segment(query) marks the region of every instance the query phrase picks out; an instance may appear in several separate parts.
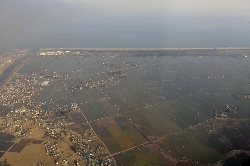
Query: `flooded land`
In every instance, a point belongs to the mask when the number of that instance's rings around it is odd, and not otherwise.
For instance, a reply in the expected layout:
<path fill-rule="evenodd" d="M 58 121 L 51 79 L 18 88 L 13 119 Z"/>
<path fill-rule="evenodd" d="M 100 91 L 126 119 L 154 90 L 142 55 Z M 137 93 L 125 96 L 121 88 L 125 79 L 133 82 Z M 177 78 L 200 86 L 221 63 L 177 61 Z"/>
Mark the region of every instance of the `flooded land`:
<path fill-rule="evenodd" d="M 26 52 L 16 59 L 9 68 L 5 67 L 4 76 L 1 80 L 0 105 L 0 165 L 49 165 L 77 165 L 133 165 L 137 166 L 152 165 L 224 165 L 228 163 L 239 165 L 249 161 L 250 149 L 250 49 L 109 49 L 40 49 L 34 56 Z"/>

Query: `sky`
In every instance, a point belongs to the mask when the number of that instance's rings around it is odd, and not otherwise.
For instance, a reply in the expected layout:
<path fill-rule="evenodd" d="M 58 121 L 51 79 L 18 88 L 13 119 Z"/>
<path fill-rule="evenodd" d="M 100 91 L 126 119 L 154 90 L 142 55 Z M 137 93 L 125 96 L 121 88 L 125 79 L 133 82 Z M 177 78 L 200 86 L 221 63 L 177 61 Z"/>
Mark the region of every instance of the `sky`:
<path fill-rule="evenodd" d="M 198 47 L 250 47 L 250 0 L 153 0 L 74 0 L 0 0 L 0 49 L 9 48 L 20 48 L 75 47 L 90 48 L 145 48 Z"/>

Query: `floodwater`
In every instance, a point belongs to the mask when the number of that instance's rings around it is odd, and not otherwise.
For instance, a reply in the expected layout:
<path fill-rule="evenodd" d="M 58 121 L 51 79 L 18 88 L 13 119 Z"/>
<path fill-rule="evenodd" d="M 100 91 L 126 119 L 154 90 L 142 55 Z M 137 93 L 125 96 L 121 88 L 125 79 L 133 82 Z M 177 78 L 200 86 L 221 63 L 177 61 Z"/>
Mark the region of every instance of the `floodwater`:
<path fill-rule="evenodd" d="M 19 73 L 26 73 L 30 72 L 41 73 L 46 71 L 50 73 L 55 72 L 62 75 L 68 75 L 70 79 L 64 80 L 50 80 L 49 86 L 43 87 L 44 91 L 38 96 L 37 101 L 41 101 L 52 100 L 58 103 L 63 102 L 77 102 L 82 112 L 111 152 L 114 153 L 118 163 L 124 164 L 123 154 L 119 154 L 119 152 L 140 144 L 147 144 L 141 147 L 143 153 L 132 150 L 127 152 L 127 155 L 141 155 L 143 159 L 141 164 L 149 162 L 156 165 L 161 163 L 155 162 L 163 160 L 163 157 L 156 160 L 157 156 L 149 158 L 149 153 L 144 152 L 153 145 L 146 142 L 152 138 L 158 137 L 162 138 L 162 142 L 155 142 L 160 146 L 170 155 L 178 159 L 184 156 L 190 159 L 191 164 L 194 160 L 203 164 L 213 163 L 224 159 L 224 155 L 230 150 L 244 148 L 241 150 L 249 150 L 249 138 L 247 133 L 250 128 L 245 122 L 240 124 L 237 122 L 224 128 L 219 125 L 215 128 L 211 125 L 210 120 L 212 119 L 222 124 L 230 118 L 234 121 L 244 121 L 250 118 L 250 108 L 245 106 L 247 101 L 239 101 L 233 96 L 248 94 L 250 93 L 249 79 L 250 58 L 225 56 L 169 56 L 107 56 L 71 57 L 35 57 L 25 66 L 19 70 Z M 97 85 L 111 79 L 107 87 L 74 89 L 70 88 L 95 82 Z M 121 74 L 127 74 L 127 78 L 120 78 L 118 74 L 107 74 L 111 70 L 121 70 Z M 76 123 L 84 123 L 86 121 L 76 115 L 73 117 Z M 233 146 L 220 140 L 223 134 Z M 131 160 L 131 164 L 139 163 L 139 159 L 135 157 Z M 222 115 L 226 110 L 227 105 L 234 109 Z M 209 136 L 213 130 L 222 135 L 213 135 Z M 224 149 L 216 149 L 215 145 L 218 145 Z M 204 128 L 196 131 L 196 126 Z M 242 130 L 236 130 L 237 125 Z M 237 144 L 240 139 L 243 142 Z M 194 153 L 189 154 L 190 150 Z M 203 138 L 202 135 L 208 135 Z M 205 159 L 204 156 L 210 156 Z M 189 132 L 184 129 L 189 129 Z M 180 135 L 175 135 L 179 132 Z"/>

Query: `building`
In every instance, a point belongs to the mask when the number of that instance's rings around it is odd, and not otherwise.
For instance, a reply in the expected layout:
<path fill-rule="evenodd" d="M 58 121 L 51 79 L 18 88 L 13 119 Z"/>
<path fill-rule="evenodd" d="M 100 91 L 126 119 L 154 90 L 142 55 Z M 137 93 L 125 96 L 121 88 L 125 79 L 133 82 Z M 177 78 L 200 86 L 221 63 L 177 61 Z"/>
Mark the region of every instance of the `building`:
<path fill-rule="evenodd" d="M 41 86 L 48 86 L 49 82 L 50 81 L 45 81 L 41 83 Z"/>

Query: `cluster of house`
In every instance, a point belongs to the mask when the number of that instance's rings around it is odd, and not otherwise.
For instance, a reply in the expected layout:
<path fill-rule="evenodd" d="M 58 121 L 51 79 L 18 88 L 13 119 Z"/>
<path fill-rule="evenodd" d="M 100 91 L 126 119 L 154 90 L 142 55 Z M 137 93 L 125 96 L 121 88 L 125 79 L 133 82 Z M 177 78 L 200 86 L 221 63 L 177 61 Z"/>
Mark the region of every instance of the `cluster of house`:
<path fill-rule="evenodd" d="M 54 157 L 59 156 L 59 148 L 57 147 L 58 143 L 56 141 L 52 143 L 48 142 L 44 142 L 46 154 L 50 155 L 48 156 L 53 156 Z"/>
<path fill-rule="evenodd" d="M 112 159 L 111 159 L 107 156 L 102 158 L 102 154 L 105 154 L 106 150 L 101 144 L 99 144 L 94 148 L 89 144 L 93 141 L 97 139 L 92 129 L 88 129 L 81 135 L 76 133 L 69 130 L 64 130 L 60 133 L 63 133 L 63 137 L 61 134 L 60 139 L 56 138 L 53 138 L 54 141 L 48 141 L 44 142 L 44 146 L 46 153 L 50 156 L 55 158 L 55 162 L 56 166 L 58 164 L 67 165 L 68 161 L 72 159 L 71 156 L 74 156 L 75 164 L 80 166 L 81 165 L 112 165 L 113 163 Z M 64 154 L 65 154 L 63 150 L 58 147 L 60 147 L 58 141 L 62 142 L 60 141 L 63 140 L 67 142 L 71 150 L 72 150 L 71 155 L 66 157 Z"/>
<path fill-rule="evenodd" d="M 126 67 L 136 67 L 137 65 L 131 62 L 122 62 L 124 63 L 116 62 L 102 62 L 104 63 L 99 63 L 96 65 L 102 65 L 114 67 L 115 68 L 109 69 L 107 70 L 107 74 L 111 76 L 109 79 L 105 80 L 93 81 L 95 80 L 89 79 L 89 81 L 77 81 L 75 82 L 71 85 L 67 87 L 69 89 L 73 91 L 78 90 L 88 89 L 95 88 L 102 88 L 117 84 L 119 83 L 119 80 L 116 81 L 114 78 L 113 75 L 117 75 L 119 79 L 126 79 L 128 76 L 128 74 L 122 74 L 122 72 L 125 68 Z"/>
<path fill-rule="evenodd" d="M 63 76 L 55 72 L 51 73 L 43 73 L 45 72 L 40 73 L 36 73 L 32 72 L 32 73 L 23 74 L 17 73 L 14 76 L 11 81 L 7 84 L 5 86 L 0 93 L 0 103 L 1 105 L 12 106 L 19 103 L 28 103 L 32 102 L 35 97 L 38 96 L 39 92 L 44 88 L 41 87 L 48 85 L 50 81 L 53 81 L 53 79 L 61 79 L 65 80 L 69 78 L 69 75 Z"/>
<path fill-rule="evenodd" d="M 33 72 L 24 74 L 17 73 L 13 76 L 11 81 L 7 83 L 0 93 L 0 105 L 6 105 L 11 110 L 3 118 L 3 122 L 0 126 L 5 128 L 4 131 L 10 133 L 19 138 L 25 138 L 35 130 L 40 130 L 44 132 L 44 137 L 45 145 L 44 143 L 45 152 L 50 156 L 55 158 L 55 164 L 67 165 L 70 159 L 72 160 L 68 154 L 63 154 L 62 149 L 60 149 L 57 142 L 60 140 L 65 140 L 70 142 L 68 147 L 71 147 L 72 154 L 75 153 L 78 157 L 74 164 L 79 165 L 83 162 L 86 164 L 107 165 L 111 165 L 112 160 L 107 157 L 101 157 L 106 152 L 105 148 L 99 145 L 95 148 L 90 148 L 89 143 L 96 137 L 92 129 L 85 131 L 82 136 L 71 132 L 70 126 L 74 123 L 70 117 L 70 113 L 79 110 L 77 103 L 54 105 L 52 101 L 38 102 L 35 99 L 43 89 L 43 87 L 49 84 L 55 79 L 65 80 L 69 78 L 68 76 L 63 76 L 55 72 L 51 73 L 46 72 L 36 73 Z M 100 87 L 107 86 L 105 81 L 99 82 L 90 81 L 92 85 L 88 87 Z M 39 162 L 38 165 L 44 165 L 44 162 Z M 108 82 L 114 82 L 111 78 Z"/>
<path fill-rule="evenodd" d="M 70 91 L 81 90 L 87 89 L 98 88 L 102 88 L 106 87 L 119 83 L 119 81 L 115 81 L 113 77 L 110 78 L 106 80 L 96 81 L 95 81 L 91 79 L 90 78 L 88 82 L 82 81 L 77 81 L 75 82 L 71 85 L 66 88 L 72 90 Z"/>
<path fill-rule="evenodd" d="M 129 67 L 137 67 L 137 65 L 131 62 L 127 62 L 128 61 L 124 62 L 105 62 L 97 64 L 99 65 L 103 65 L 113 67 L 110 69 L 108 69 L 107 73 L 110 75 L 117 75 L 121 78 L 127 78 L 127 74 L 121 74 L 123 73 L 121 72 Z"/>
<path fill-rule="evenodd" d="M 235 113 L 237 112 L 237 108 L 233 105 L 230 105 L 226 104 L 224 108 L 224 110 L 212 110 L 212 117 L 217 118 L 227 118 L 229 113 Z"/>
<path fill-rule="evenodd" d="M 72 51 L 71 49 L 69 50 L 65 49 L 62 49 L 58 50 L 39 50 L 37 54 L 35 55 L 40 56 L 53 56 L 68 55 L 74 55 L 83 56 L 84 54 L 82 52 L 78 51 Z"/>
<path fill-rule="evenodd" d="M 118 68 L 129 67 L 137 67 L 137 65 L 132 62 L 124 61 L 126 62 L 116 62 L 112 61 L 110 62 L 106 62 L 100 63 L 97 65 L 102 65 L 114 67 Z"/>
<path fill-rule="evenodd" d="M 105 153 L 106 151 L 106 150 L 102 145 L 98 144 L 95 148 L 90 148 L 92 147 L 88 144 L 92 141 L 91 136 L 95 135 L 94 134 L 93 130 L 90 129 L 85 131 L 82 137 L 82 139 L 78 136 L 75 134 L 71 134 L 70 141 L 74 144 L 72 144 L 71 148 L 76 154 L 85 158 L 85 165 L 111 165 L 113 161 L 108 157 L 102 157 L 102 153 Z M 80 160 L 77 160 L 77 162 L 80 166 Z M 89 136 L 91 137 L 88 137 Z"/>
<path fill-rule="evenodd" d="M 11 50 L 4 52 L 0 54 L 0 76 L 2 72 L 11 64 L 17 59 L 21 57 L 25 56 L 28 50 Z"/>
<path fill-rule="evenodd" d="M 243 95 L 243 98 L 246 100 L 250 100 L 250 94 L 245 94 L 247 95 Z"/>
<path fill-rule="evenodd" d="M 6 131 L 18 137 L 24 138 L 32 132 L 30 125 L 37 125 L 40 130 L 44 131 L 44 148 L 46 153 L 51 157 L 55 158 L 55 164 L 68 165 L 69 160 L 72 160 L 71 156 L 64 155 L 63 149 L 59 148 L 58 142 L 63 140 L 69 143 L 68 145 L 72 152 L 71 153 L 78 159 L 74 161 L 76 165 L 82 165 L 84 162 L 84 165 L 92 164 L 101 165 L 111 165 L 112 161 L 109 157 L 102 157 L 102 154 L 105 154 L 106 150 L 102 145 L 99 144 L 94 148 L 88 144 L 97 139 L 93 130 L 94 129 L 88 129 L 81 135 L 71 131 L 67 126 L 70 126 L 73 122 L 64 119 L 65 115 L 58 114 L 59 110 L 69 110 L 68 114 L 71 112 L 77 111 L 78 107 L 77 103 L 72 103 L 67 105 L 63 105 L 55 109 L 45 110 L 41 108 L 42 104 L 38 104 L 35 106 L 27 106 L 27 109 L 23 106 L 14 110 L 10 111 L 5 117 L 4 121 L 1 125 L 6 127 Z M 40 161 L 39 165 L 44 165 L 44 163 Z"/>
<path fill-rule="evenodd" d="M 137 67 L 137 65 L 131 62 L 127 62 L 128 61 L 124 62 L 105 62 L 100 64 L 100 65 L 104 65 L 109 66 L 114 68 L 108 69 L 107 73 L 110 75 L 117 75 L 119 78 L 124 79 L 128 77 L 128 74 L 122 74 L 122 71 L 128 69 L 130 67 Z"/>
<path fill-rule="evenodd" d="M 34 97 L 35 96 L 37 96 L 39 91 L 39 86 L 36 87 L 36 83 L 38 86 L 39 84 L 28 79 L 24 78 L 22 79 L 25 79 L 21 81 L 18 79 L 17 78 L 15 82 L 11 82 L 5 85 L 5 86 L 4 90 L 3 88 L 0 94 L 0 103 L 1 105 L 12 106 L 15 104 L 22 103 L 27 103 L 31 101 Z"/>
<path fill-rule="evenodd" d="M 4 115 L 4 120 L 1 126 L 6 128 L 7 131 L 17 137 L 21 137 L 22 138 L 32 133 L 30 126 L 30 125 L 34 125 L 36 123 L 41 123 L 42 119 L 41 119 L 44 114 L 46 114 L 45 112 L 39 109 L 39 105 L 35 105 L 37 106 L 29 106 L 26 108 L 23 106 L 19 106 L 21 107 L 11 110 L 5 117 Z"/>

